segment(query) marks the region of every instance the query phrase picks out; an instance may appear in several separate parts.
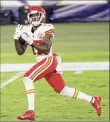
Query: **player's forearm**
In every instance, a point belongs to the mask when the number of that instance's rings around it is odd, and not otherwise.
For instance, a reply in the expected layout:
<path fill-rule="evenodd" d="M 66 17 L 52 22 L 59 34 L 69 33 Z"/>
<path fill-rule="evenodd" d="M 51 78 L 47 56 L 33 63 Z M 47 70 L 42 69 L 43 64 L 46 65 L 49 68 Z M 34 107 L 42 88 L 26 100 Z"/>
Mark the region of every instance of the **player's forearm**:
<path fill-rule="evenodd" d="M 24 54 L 25 51 L 27 47 L 27 44 L 26 44 L 23 46 L 20 42 L 19 44 L 19 40 L 14 40 L 15 46 L 16 51 L 18 55 L 20 55 Z"/>
<path fill-rule="evenodd" d="M 42 46 L 43 45 L 38 45 L 32 44 L 31 46 L 33 47 L 44 54 L 48 55 L 47 54 L 49 53 L 50 49 L 50 48 Z"/>
<path fill-rule="evenodd" d="M 31 46 L 38 50 L 39 52 L 43 52 L 42 53 L 47 55 L 50 51 L 50 50 L 52 43 L 53 37 L 52 39 L 52 34 L 47 34 L 49 35 L 45 35 L 41 41 L 42 41 L 42 44 L 38 45 L 36 44 L 37 40 L 32 43 Z"/>

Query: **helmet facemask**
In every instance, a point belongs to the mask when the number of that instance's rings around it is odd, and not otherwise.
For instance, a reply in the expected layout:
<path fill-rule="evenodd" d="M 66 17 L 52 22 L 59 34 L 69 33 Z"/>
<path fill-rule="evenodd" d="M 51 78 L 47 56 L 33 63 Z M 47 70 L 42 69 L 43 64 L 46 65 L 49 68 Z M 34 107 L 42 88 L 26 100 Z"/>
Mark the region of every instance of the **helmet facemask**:
<path fill-rule="evenodd" d="M 45 17 L 44 13 L 39 12 L 35 11 L 32 11 L 32 12 L 28 14 L 28 19 L 29 23 L 30 23 L 34 26 L 38 26 L 39 24 L 44 23 Z"/>

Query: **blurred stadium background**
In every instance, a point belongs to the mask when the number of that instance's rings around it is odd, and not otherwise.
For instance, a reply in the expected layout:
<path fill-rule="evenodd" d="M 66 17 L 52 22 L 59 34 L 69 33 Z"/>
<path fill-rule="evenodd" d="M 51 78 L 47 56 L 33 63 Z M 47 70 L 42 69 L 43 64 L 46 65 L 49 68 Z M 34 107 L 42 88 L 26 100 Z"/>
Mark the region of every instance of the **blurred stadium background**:
<path fill-rule="evenodd" d="M 43 6 L 46 11 L 47 15 L 47 22 L 57 23 L 61 22 L 83 22 L 81 21 L 85 22 L 92 21 L 90 22 L 99 21 L 108 21 L 109 19 L 109 3 L 105 0 L 87 0 L 67 1 L 58 0 L 54 1 L 50 0 L 51 1 L 40 1 L 30 0 L 32 1 L 21 0 L 11 1 L 9 2 L 5 0 L 6 1 L 1 1 L 1 9 L 0 16 L 1 24 L 15 24 L 19 23 L 22 24 L 26 24 L 27 22 L 27 17 L 26 15 L 28 11 L 28 7 L 29 5 L 33 6 L 34 5 L 38 5 Z"/>
<path fill-rule="evenodd" d="M 109 3 L 107 0 L 78 0 L 68 1 L 58 0 L 54 1 L 52 0 L 48 1 L 24 0 L 15 0 L 11 1 L 1 0 L 0 20 L 1 38 L 1 81 L 0 85 L 1 89 L 1 98 L 0 117 L 1 121 L 11 120 L 10 121 L 16 120 L 16 116 L 23 112 L 27 109 L 27 103 L 26 98 L 25 91 L 22 80 L 23 74 L 27 67 L 34 63 L 35 63 L 35 57 L 33 56 L 29 47 L 28 48 L 23 56 L 18 56 L 16 53 L 13 40 L 13 36 L 15 28 L 18 23 L 22 24 L 26 24 L 29 22 L 27 20 L 28 6 L 38 5 L 43 7 L 46 10 L 47 16 L 46 22 L 54 24 L 55 30 L 55 39 L 53 45 L 53 50 L 61 56 L 65 72 L 64 72 L 63 76 L 69 86 L 75 87 L 78 89 L 91 95 L 98 95 L 102 96 L 102 116 L 98 118 L 93 108 L 89 104 L 84 101 L 78 100 L 74 100 L 71 98 L 65 98 L 56 94 L 47 83 L 43 79 L 39 82 L 35 82 L 36 92 L 36 98 L 35 111 L 37 115 L 37 120 L 69 120 L 99 120 L 106 121 L 110 120 L 109 115 L 109 78 L 109 22 L 110 20 Z"/>

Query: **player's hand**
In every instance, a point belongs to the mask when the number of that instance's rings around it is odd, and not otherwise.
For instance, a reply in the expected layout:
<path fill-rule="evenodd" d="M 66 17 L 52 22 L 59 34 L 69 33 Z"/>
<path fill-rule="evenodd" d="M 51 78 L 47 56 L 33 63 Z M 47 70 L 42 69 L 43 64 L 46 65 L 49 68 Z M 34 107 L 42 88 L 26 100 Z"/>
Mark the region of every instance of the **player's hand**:
<path fill-rule="evenodd" d="M 25 31 L 21 33 L 21 37 L 30 45 L 32 45 L 33 41 L 32 37 L 28 31 Z"/>
<path fill-rule="evenodd" d="M 23 25 L 18 24 L 18 26 L 16 28 L 14 35 L 14 39 L 17 39 L 18 40 L 21 35 L 21 30 L 22 32 Z"/>

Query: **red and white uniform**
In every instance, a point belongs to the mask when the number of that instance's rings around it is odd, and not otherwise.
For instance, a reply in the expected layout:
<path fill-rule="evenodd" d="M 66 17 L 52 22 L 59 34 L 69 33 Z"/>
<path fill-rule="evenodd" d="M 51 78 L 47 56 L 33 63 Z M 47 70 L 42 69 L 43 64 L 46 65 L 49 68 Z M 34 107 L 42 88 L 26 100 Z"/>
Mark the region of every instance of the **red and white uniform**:
<path fill-rule="evenodd" d="M 40 45 L 42 42 L 42 38 L 47 34 L 52 34 L 54 38 L 54 28 L 52 24 L 42 24 L 35 32 L 33 38 L 34 42 L 36 42 L 36 44 Z M 34 49 L 36 57 L 36 58 L 38 62 L 47 57 L 52 56 L 52 48 L 51 46 L 50 52 L 46 55 L 42 53 L 35 49 Z"/>
<path fill-rule="evenodd" d="M 52 53 L 52 48 L 51 46 L 50 52 L 46 55 L 42 53 L 35 49 L 34 50 L 35 55 L 37 60 L 37 63 L 30 69 L 25 73 L 24 77 L 26 77 L 30 78 L 33 82 L 38 80 L 42 78 L 45 78 L 48 83 L 53 87 L 55 91 L 59 92 L 64 88 L 65 84 L 60 74 L 62 72 L 60 67 L 61 59 L 58 55 Z M 47 34 L 52 34 L 54 38 L 54 28 L 52 24 L 43 24 L 33 33 L 31 32 L 32 26 L 30 25 L 25 28 L 26 29 L 27 29 L 30 31 L 30 35 L 35 43 L 39 45 L 42 44 L 42 38 Z"/>

